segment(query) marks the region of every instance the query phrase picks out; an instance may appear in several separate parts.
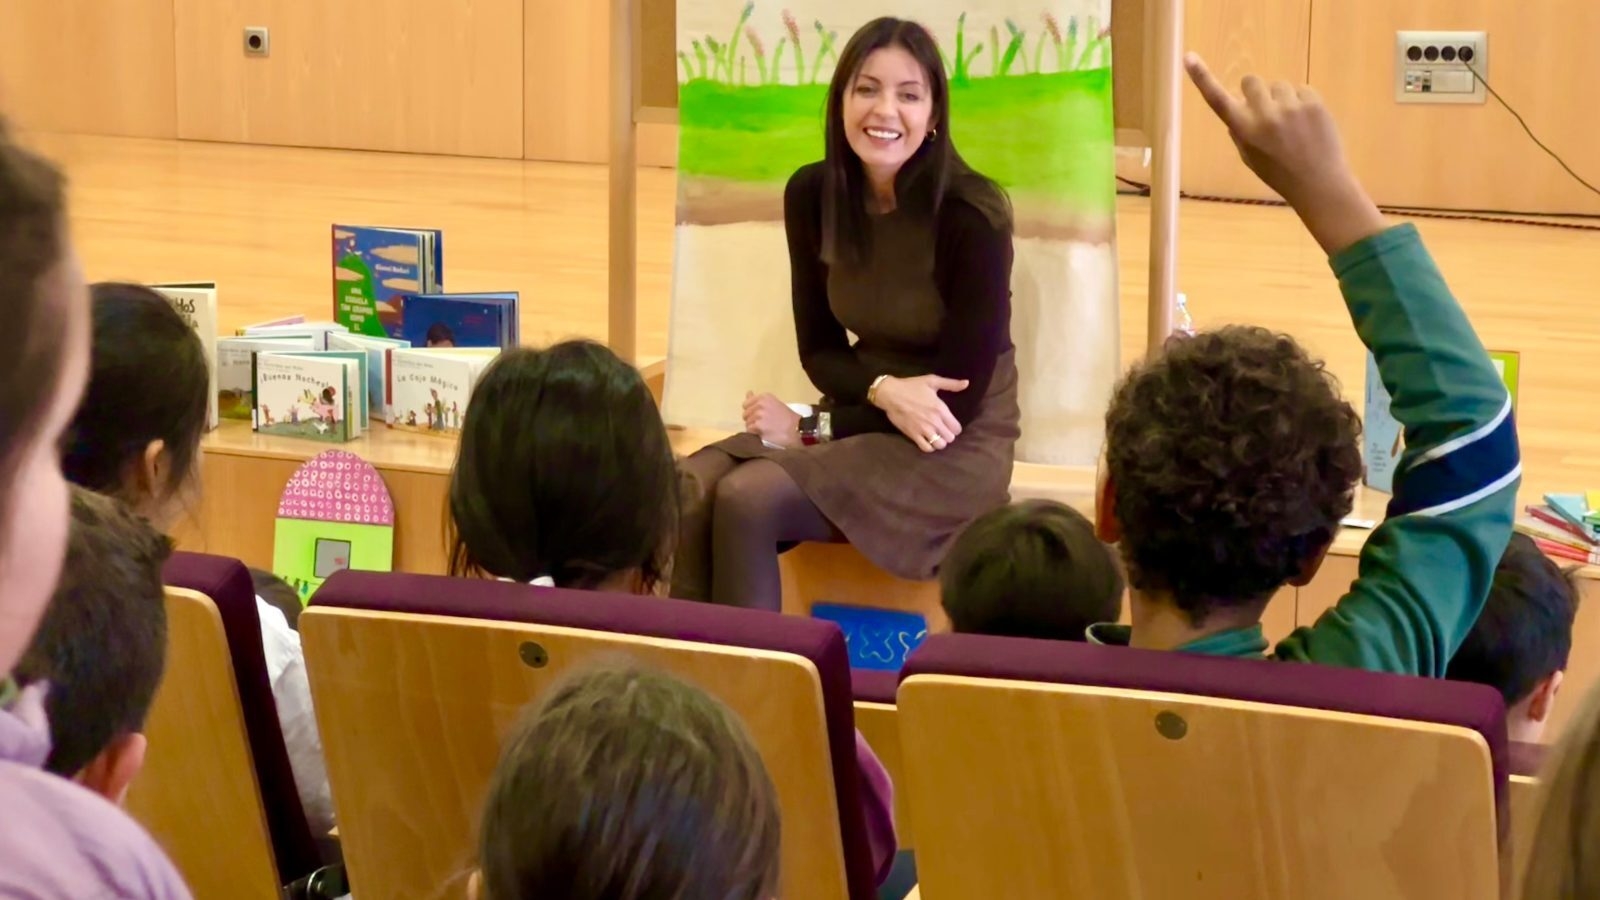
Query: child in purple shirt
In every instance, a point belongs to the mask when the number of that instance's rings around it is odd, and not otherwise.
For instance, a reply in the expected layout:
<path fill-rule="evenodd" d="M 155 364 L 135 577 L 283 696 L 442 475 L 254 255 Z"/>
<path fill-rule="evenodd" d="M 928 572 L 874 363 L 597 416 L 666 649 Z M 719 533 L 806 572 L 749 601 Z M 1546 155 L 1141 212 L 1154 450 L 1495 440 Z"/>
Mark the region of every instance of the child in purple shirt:
<path fill-rule="evenodd" d="M 0 307 L 7 311 L 8 327 L 0 331 L 0 812 L 0 895 L 9 898 L 187 898 L 191 896 L 173 867 L 150 837 L 113 804 L 84 788 L 39 769 L 49 752 L 48 726 L 43 713 L 44 684 L 19 693 L 8 673 L 26 648 L 55 589 L 67 543 L 68 489 L 60 468 L 58 444 L 82 393 L 88 370 L 88 310 L 84 279 L 67 231 L 63 178 L 49 163 L 16 145 L 0 122 Z"/>

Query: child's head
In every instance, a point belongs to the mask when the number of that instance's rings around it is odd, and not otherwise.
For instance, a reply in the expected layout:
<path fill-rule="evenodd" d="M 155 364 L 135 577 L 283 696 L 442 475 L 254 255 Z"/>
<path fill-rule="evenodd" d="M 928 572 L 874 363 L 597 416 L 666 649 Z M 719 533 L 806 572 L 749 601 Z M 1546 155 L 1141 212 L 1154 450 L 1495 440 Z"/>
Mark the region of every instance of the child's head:
<path fill-rule="evenodd" d="M 1106 455 L 1096 517 L 1100 538 L 1120 545 L 1138 613 L 1141 603 L 1171 603 L 1198 628 L 1216 611 L 1257 619 L 1272 595 L 1285 584 L 1308 584 L 1353 502 L 1353 490 L 1361 473 L 1360 421 L 1322 362 L 1311 358 L 1292 338 L 1255 327 L 1231 326 L 1170 342 L 1166 349 L 1134 367 L 1118 386 L 1107 413 Z"/>
<path fill-rule="evenodd" d="M 1485 605 L 1475 625 L 1449 663 L 1446 678 L 1485 684 L 1500 690 L 1507 707 L 1508 736 L 1515 741 L 1537 742 L 1552 711 L 1568 660 L 1577 602 L 1576 587 L 1554 562 L 1544 555 L 1530 537 L 1514 532 L 1498 566 Z"/>
<path fill-rule="evenodd" d="M 79 401 L 88 372 L 89 336 L 86 289 L 66 220 L 64 178 L 51 164 L 14 143 L 4 122 L 0 120 L 0 308 L 5 311 L 5 327 L 0 329 L 0 679 L 10 670 L 28 644 L 57 581 L 68 540 L 68 492 L 61 468 L 58 443 Z"/>
<path fill-rule="evenodd" d="M 249 569 L 256 595 L 284 614 L 288 626 L 293 630 L 298 630 L 298 619 L 304 607 L 304 602 L 294 587 L 269 571 L 253 568 Z"/>
<path fill-rule="evenodd" d="M 209 376 L 201 339 L 161 294 L 135 284 L 99 283 L 91 286 L 93 333 L 92 370 L 89 386 L 64 445 L 63 464 L 69 479 L 92 490 L 116 496 L 163 529 L 170 527 L 197 479 L 200 442 L 207 424 Z"/>
<path fill-rule="evenodd" d="M 639 373 L 600 344 L 573 340 L 543 350 L 513 349 L 501 354 L 482 376 L 465 411 L 459 452 L 449 492 L 455 539 L 450 571 L 457 575 L 479 574 L 525 582 L 548 576 L 560 587 L 620 589 L 648 593 L 667 578 L 677 527 L 677 475 L 669 440 L 654 401 Z"/>
<path fill-rule="evenodd" d="M 739 720 L 717 700 L 674 677 L 629 666 L 612 666 L 585 670 L 551 688 L 508 738 L 489 788 L 480 831 L 480 900 L 528 900 L 559 897 L 565 900 L 767 900 L 776 894 L 781 829 L 775 791 L 762 761 Z"/>
<path fill-rule="evenodd" d="M 72 489 L 70 540 L 61 580 L 37 632 L 16 673 L 21 681 L 45 680 L 50 684 L 46 702 L 53 746 L 45 769 L 76 780 L 118 803 L 144 760 L 145 740 L 141 732 L 163 674 L 167 637 L 162 568 L 171 550 L 170 541 L 118 501 L 80 488 Z"/>
<path fill-rule="evenodd" d="M 1112 551 L 1096 537 L 1090 521 L 1071 507 L 1048 500 L 1031 500 L 997 509 L 975 520 L 953 544 L 940 569 L 941 601 L 955 632 L 1079 641 L 1085 640 L 1085 629 L 1093 623 L 1115 621 L 1120 615 L 1124 582 Z"/>

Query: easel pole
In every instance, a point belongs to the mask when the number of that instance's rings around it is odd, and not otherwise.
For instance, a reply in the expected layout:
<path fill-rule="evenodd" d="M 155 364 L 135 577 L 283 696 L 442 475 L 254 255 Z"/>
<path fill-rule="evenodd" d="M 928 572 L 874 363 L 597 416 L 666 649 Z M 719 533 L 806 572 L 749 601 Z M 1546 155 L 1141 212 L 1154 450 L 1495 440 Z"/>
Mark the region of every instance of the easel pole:
<path fill-rule="evenodd" d="M 637 0 L 612 0 L 609 187 L 608 298 L 608 345 L 624 362 L 636 363 L 637 153 L 637 127 L 636 123 L 638 51 L 635 40 L 638 31 Z"/>
<path fill-rule="evenodd" d="M 1183 66 L 1184 0 L 1154 0 L 1149 7 L 1154 14 L 1147 20 L 1146 43 L 1150 87 L 1148 92 L 1151 128 L 1151 204 L 1149 266 L 1148 350 L 1158 351 L 1172 332 L 1176 297 L 1176 258 L 1180 180 L 1180 146 Z"/>

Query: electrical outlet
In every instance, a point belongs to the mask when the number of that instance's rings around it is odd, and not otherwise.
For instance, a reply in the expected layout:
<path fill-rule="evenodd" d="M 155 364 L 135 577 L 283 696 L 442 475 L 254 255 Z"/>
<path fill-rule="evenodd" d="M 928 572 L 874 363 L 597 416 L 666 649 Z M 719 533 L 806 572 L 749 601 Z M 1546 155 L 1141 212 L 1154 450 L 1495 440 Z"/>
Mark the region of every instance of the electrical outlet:
<path fill-rule="evenodd" d="M 270 37 L 268 27 L 245 27 L 243 42 L 244 53 L 248 56 L 256 56 L 267 57 L 270 52 Z"/>
<path fill-rule="evenodd" d="M 1398 103 L 1461 104 L 1484 104 L 1488 98 L 1482 80 L 1488 78 L 1488 45 L 1486 31 L 1397 31 L 1395 48 L 1395 98 Z"/>

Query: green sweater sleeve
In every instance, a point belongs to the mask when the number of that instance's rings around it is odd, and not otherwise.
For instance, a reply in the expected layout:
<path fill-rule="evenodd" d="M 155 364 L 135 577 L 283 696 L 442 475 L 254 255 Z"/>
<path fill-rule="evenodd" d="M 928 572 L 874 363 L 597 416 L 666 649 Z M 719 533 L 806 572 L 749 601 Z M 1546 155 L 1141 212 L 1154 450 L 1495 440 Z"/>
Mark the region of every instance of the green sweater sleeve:
<path fill-rule="evenodd" d="M 1442 678 L 1452 655 L 1475 623 L 1512 530 L 1521 465 L 1509 394 L 1486 352 L 1423 245 L 1415 227 L 1409 223 L 1390 228 L 1339 253 L 1330 261 L 1360 337 L 1373 354 L 1383 383 L 1392 396 L 1391 410 L 1403 428 L 1407 447 L 1399 463 L 1386 519 L 1370 536 L 1360 556 L 1358 578 L 1346 595 L 1311 626 L 1299 628 L 1276 647 L 1275 657 Z"/>

